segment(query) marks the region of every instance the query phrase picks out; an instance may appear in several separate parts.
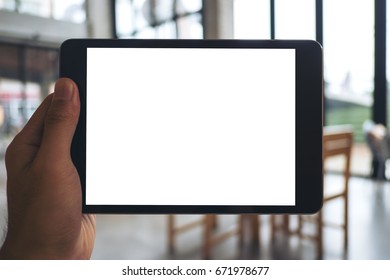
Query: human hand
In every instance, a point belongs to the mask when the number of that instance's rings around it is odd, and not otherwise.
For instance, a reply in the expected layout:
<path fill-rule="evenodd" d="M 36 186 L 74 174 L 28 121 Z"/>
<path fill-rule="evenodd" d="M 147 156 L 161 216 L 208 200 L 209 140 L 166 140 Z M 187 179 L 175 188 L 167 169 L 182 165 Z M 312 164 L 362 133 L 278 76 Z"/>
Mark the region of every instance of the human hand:
<path fill-rule="evenodd" d="M 61 78 L 56 83 L 54 93 L 46 98 L 23 129 L 14 139 L 8 148 L 6 155 L 8 211 L 8 231 L 6 239 L 0 253 L 0 258 L 9 259 L 89 259 L 92 253 L 95 236 L 95 217 L 91 215 L 83 215 L 81 208 L 81 189 L 79 177 L 71 158 L 70 149 L 73 136 L 78 120 L 80 108 L 79 94 L 76 84 L 69 79 Z"/>

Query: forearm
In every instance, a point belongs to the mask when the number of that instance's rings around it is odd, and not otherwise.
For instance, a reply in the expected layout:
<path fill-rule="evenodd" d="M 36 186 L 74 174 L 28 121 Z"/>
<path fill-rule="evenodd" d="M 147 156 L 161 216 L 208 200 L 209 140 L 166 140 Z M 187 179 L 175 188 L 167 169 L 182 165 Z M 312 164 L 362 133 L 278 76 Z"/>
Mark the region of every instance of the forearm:
<path fill-rule="evenodd" d="M 52 248 L 44 248 L 47 246 L 40 246 L 31 242 L 23 242 L 6 238 L 4 243 L 0 250 L 0 260 L 49 260 L 62 259 L 65 257 L 58 255 L 59 250 L 55 251 L 56 247 Z"/>

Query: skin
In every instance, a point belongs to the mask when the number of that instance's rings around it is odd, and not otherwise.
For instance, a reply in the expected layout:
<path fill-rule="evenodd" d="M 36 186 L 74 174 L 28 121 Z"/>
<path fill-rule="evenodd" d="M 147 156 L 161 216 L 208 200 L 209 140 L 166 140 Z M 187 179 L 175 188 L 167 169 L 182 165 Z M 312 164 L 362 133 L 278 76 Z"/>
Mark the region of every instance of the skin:
<path fill-rule="evenodd" d="M 79 93 L 76 84 L 69 79 L 61 78 L 56 82 L 55 91 L 46 98 L 23 129 L 14 139 L 7 150 L 5 161 L 7 170 L 8 224 L 8 230 L 6 238 L 0 253 L 0 259 L 89 259 L 92 253 L 95 237 L 95 217 L 91 215 L 83 215 L 81 209 L 81 189 L 79 176 L 71 160 L 70 151 L 72 139 L 78 120 L 80 109 Z"/>

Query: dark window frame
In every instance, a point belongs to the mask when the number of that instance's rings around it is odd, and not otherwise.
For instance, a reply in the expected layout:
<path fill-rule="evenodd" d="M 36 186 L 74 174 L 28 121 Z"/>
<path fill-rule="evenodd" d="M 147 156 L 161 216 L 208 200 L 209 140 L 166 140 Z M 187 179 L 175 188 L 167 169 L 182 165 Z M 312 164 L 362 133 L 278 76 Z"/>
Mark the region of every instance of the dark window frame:
<path fill-rule="evenodd" d="M 155 29 L 168 23 L 173 22 L 175 26 L 176 39 L 179 39 L 180 30 L 177 22 L 181 19 L 190 17 L 194 15 L 200 15 L 202 24 L 204 27 L 204 13 L 203 6 L 204 8 L 203 0 L 201 9 L 196 11 L 191 12 L 177 13 L 176 7 L 179 1 L 175 0 L 173 1 L 172 10 L 172 16 L 171 18 L 159 21 L 156 20 L 154 13 L 151 13 L 152 18 L 154 18 L 153 23 L 145 27 L 140 28 L 134 30 L 128 34 L 123 34 L 119 34 L 116 26 L 116 0 L 111 0 L 111 6 L 113 34 L 114 38 L 118 39 L 122 36 L 119 35 L 125 36 L 134 37 L 145 29 L 150 27 Z M 205 37 L 204 30 L 203 32 L 203 38 Z M 128 1 L 134 1 L 130 0 Z"/>
<path fill-rule="evenodd" d="M 375 63 L 374 78 L 374 92 L 373 96 L 374 100 L 371 110 L 371 115 L 374 122 L 387 126 L 387 88 L 386 65 L 386 21 L 387 15 L 386 4 L 386 0 L 375 0 L 375 52 L 374 59 Z M 315 5 L 316 40 L 322 45 L 324 45 L 323 38 L 323 0 L 316 0 Z M 270 0 L 270 35 L 271 39 L 275 39 L 275 0 Z M 175 16 L 172 19 L 154 23 L 156 24 L 151 27 L 156 27 L 168 22 L 169 21 L 174 21 L 177 29 L 177 20 L 183 17 L 190 16 L 201 12 L 202 20 L 204 19 L 203 12 L 203 5 L 200 11 L 179 15 L 174 13 Z M 115 9 L 116 0 L 111 0 L 112 7 L 113 33 L 116 39 L 118 36 L 115 24 L 116 20 Z M 324 125 L 326 125 L 326 120 L 327 104 L 324 104 L 324 110 L 325 114 L 324 119 Z M 140 30 L 128 35 L 135 35 L 142 30 Z M 175 0 L 174 3 L 178 3 Z"/>

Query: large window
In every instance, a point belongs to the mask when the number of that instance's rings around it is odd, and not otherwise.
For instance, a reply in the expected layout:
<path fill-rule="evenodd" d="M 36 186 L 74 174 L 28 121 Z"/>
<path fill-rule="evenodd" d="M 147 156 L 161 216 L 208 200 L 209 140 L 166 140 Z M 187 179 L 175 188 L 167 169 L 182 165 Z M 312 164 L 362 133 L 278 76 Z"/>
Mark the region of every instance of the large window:
<path fill-rule="evenodd" d="M 115 30 L 117 38 L 158 38 L 173 39 L 177 38 L 188 39 L 199 39 L 203 38 L 202 12 L 202 0 L 115 0 Z"/>
<path fill-rule="evenodd" d="M 325 125 L 338 125 L 347 124 L 352 125 L 354 132 L 354 150 L 352 166 L 352 172 L 367 175 L 370 171 L 370 153 L 366 145 L 362 127 L 365 121 L 373 118 L 374 84 L 374 51 L 375 33 L 374 20 L 375 16 L 374 5 L 376 0 L 357 1 L 353 0 L 332 1 L 310 0 L 234 0 L 234 26 L 235 38 L 262 39 L 318 39 L 323 45 L 324 59 L 325 99 Z"/>
<path fill-rule="evenodd" d="M 239 39 L 271 39 L 271 26 L 275 26 L 275 39 L 315 39 L 315 1 L 311 0 L 276 0 L 272 1 L 268 0 L 234 0 L 234 38 Z M 270 9 L 273 3 L 274 10 Z"/>
<path fill-rule="evenodd" d="M 374 78 L 374 0 L 361 1 L 347 0 L 341 1 L 324 1 L 324 48 L 326 115 L 326 125 L 343 124 L 352 124 L 354 128 L 356 142 L 364 142 L 365 140 L 362 134 L 362 125 L 364 121 L 371 118 L 371 109 L 373 102 Z"/>
<path fill-rule="evenodd" d="M 69 22 L 81 23 L 85 22 L 86 18 L 85 5 L 85 0 L 69 0 L 65 1 L 61 0 L 0 0 L 0 9 L 1 9 L 27 14 L 48 18 L 52 18 L 58 20 L 71 21 Z"/>
<path fill-rule="evenodd" d="M 39 105 L 44 97 L 51 91 L 54 82 L 58 75 L 58 51 L 55 49 L 51 49 L 39 47 L 34 47 L 9 43 L 0 43 L 0 130 L 2 137 L 0 141 L 6 141 L 21 129 Z"/>
<path fill-rule="evenodd" d="M 323 45 L 324 61 L 324 82 L 325 104 L 324 119 L 326 125 L 340 125 L 347 124 L 353 127 L 355 144 L 353 154 L 352 172 L 367 175 L 370 171 L 371 156 L 366 144 L 366 140 L 363 130 L 363 125 L 366 120 L 378 119 L 377 115 L 385 111 L 385 103 L 378 96 L 378 92 L 382 91 L 374 81 L 381 79 L 381 75 L 377 75 L 375 80 L 374 61 L 385 61 L 384 53 L 378 53 L 375 57 L 375 43 L 382 34 L 375 36 L 375 27 L 374 20 L 380 18 L 374 4 L 385 3 L 385 0 L 368 0 L 364 1 L 346 0 L 339 1 L 321 0 L 234 0 L 234 39 L 316 39 Z M 179 1 L 167 0 L 116 0 L 116 28 L 118 37 L 165 38 L 197 38 L 202 32 L 201 16 L 202 12 L 202 0 Z M 192 18 L 183 28 L 178 24 L 179 19 Z M 192 5 L 185 8 L 188 3 Z"/>

